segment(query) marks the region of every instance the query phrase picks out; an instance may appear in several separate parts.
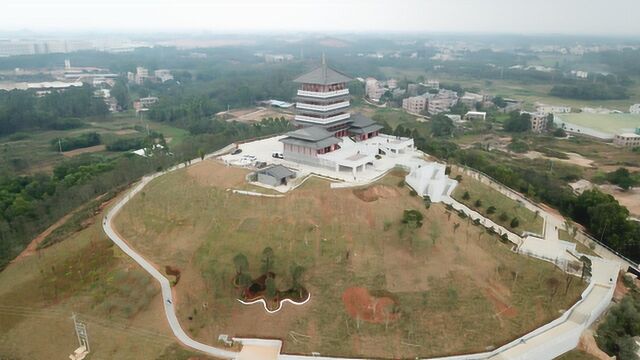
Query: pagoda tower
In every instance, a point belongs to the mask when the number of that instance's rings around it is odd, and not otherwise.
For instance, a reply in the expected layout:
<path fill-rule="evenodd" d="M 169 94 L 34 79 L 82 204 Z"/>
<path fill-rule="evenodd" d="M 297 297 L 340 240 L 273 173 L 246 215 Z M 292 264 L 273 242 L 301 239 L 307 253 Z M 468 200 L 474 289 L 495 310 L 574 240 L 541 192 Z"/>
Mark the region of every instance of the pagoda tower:
<path fill-rule="evenodd" d="M 314 126 L 321 127 L 337 137 L 349 136 L 348 130 L 351 124 L 350 103 L 350 95 L 347 85 L 352 79 L 348 76 L 328 66 L 323 54 L 321 66 L 295 79 L 294 82 L 299 83 L 296 100 L 296 114 L 294 122 L 297 126 L 304 127 Z"/>

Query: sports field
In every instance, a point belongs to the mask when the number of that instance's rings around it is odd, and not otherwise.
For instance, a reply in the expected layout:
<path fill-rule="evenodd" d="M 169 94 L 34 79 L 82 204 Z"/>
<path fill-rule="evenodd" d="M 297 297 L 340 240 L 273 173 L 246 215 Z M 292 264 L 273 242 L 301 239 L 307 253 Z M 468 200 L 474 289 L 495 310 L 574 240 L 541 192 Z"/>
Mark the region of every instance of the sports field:
<path fill-rule="evenodd" d="M 556 123 L 564 122 L 592 129 L 601 132 L 612 135 L 623 132 L 632 132 L 636 128 L 640 128 L 640 115 L 624 114 L 600 114 L 580 113 L 572 114 L 556 114 Z"/>
<path fill-rule="evenodd" d="M 409 189 L 401 185 L 403 173 L 395 173 L 366 188 L 332 190 L 325 181 L 312 179 L 283 198 L 263 198 L 232 193 L 226 189 L 243 186 L 246 171 L 209 161 L 157 178 L 126 205 L 115 220 L 116 228 L 130 244 L 164 271 L 168 265 L 181 272 L 180 280 L 175 289 L 179 320 L 185 329 L 198 340 L 215 345 L 219 334 L 243 337 L 278 338 L 284 340 L 284 352 L 295 353 L 385 358 L 409 358 L 484 351 L 489 347 L 501 345 L 557 317 L 574 303 L 585 286 L 576 278 L 571 279 L 551 264 L 519 255 L 483 229 L 436 204 L 427 209 L 420 197 L 409 195 Z M 236 301 L 239 294 L 232 281 L 235 274 L 234 257 L 241 252 L 249 261 L 248 271 L 253 277 L 260 276 L 264 247 L 272 247 L 274 256 L 272 266 L 278 289 L 291 287 L 289 270 L 295 263 L 307 269 L 301 282 L 311 295 L 311 300 L 303 306 L 286 305 L 276 315 L 267 314 L 261 304 L 243 305 Z M 401 222 L 404 210 L 417 210 L 425 216 L 421 228 Z"/>

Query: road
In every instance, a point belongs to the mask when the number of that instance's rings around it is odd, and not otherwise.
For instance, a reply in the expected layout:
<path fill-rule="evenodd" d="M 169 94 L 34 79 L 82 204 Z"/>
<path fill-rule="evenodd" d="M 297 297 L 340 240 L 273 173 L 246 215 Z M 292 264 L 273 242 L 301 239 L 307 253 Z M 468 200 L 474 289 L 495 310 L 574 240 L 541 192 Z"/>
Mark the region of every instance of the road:
<path fill-rule="evenodd" d="M 129 246 L 126 242 L 113 228 L 112 221 L 125 204 L 146 186 L 149 182 L 158 177 L 169 172 L 186 167 L 182 164 L 162 172 L 144 177 L 140 182 L 110 209 L 103 219 L 103 228 L 108 237 L 124 252 L 160 283 L 165 313 L 166 318 L 175 337 L 186 346 L 191 348 L 222 359 L 236 359 L 240 353 L 218 348 L 198 342 L 189 337 L 182 328 L 176 315 L 175 308 L 175 302 L 173 297 L 169 280 L 164 276 L 148 261 Z M 229 146 L 217 152 L 206 157 L 207 158 L 215 156 L 228 150 Z M 201 161 L 200 159 L 192 160 L 191 165 Z"/>

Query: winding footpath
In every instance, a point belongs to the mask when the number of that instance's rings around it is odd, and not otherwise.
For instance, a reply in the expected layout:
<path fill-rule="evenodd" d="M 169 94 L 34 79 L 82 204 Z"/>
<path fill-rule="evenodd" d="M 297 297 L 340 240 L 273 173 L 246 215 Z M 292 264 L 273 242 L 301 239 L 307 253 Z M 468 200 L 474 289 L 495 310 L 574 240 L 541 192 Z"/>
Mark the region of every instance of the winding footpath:
<path fill-rule="evenodd" d="M 222 359 L 234 359 L 238 358 L 239 353 L 218 348 L 198 342 L 188 336 L 181 326 L 177 317 L 170 284 L 169 280 L 158 271 L 152 264 L 130 247 L 122 237 L 114 230 L 112 222 L 115 217 L 118 213 L 126 204 L 131 199 L 145 187 L 149 182 L 158 177 L 167 173 L 186 167 L 183 163 L 166 170 L 166 171 L 143 177 L 141 181 L 109 210 L 103 219 L 103 228 L 108 237 L 124 252 L 160 283 L 165 313 L 169 325 L 175 337 L 186 346 L 191 348 Z M 228 147 L 209 155 L 204 159 L 216 156 L 221 153 L 228 151 Z M 201 161 L 199 158 L 190 162 L 194 164 Z"/>

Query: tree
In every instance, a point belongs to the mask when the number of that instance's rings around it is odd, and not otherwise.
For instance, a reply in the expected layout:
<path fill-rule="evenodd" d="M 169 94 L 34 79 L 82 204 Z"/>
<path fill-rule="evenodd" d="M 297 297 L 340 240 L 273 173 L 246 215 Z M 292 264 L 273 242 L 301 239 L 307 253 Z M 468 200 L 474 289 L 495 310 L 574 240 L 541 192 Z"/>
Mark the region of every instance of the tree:
<path fill-rule="evenodd" d="M 262 265 L 261 270 L 263 274 L 267 274 L 269 272 L 273 269 L 274 256 L 274 252 L 272 248 L 270 247 L 266 247 L 263 249 L 262 256 Z"/>
<path fill-rule="evenodd" d="M 638 184 L 638 180 L 629 172 L 629 170 L 623 167 L 621 167 L 612 172 L 608 173 L 606 177 L 609 182 L 617 185 L 625 191 L 634 186 Z"/>
<path fill-rule="evenodd" d="M 515 228 L 519 226 L 519 219 L 516 217 L 515 217 L 511 220 L 510 225 L 511 228 Z"/>
<path fill-rule="evenodd" d="M 567 135 L 566 131 L 562 128 L 556 128 L 553 132 L 553 136 L 556 137 L 563 138 L 567 137 Z"/>
<path fill-rule="evenodd" d="M 233 259 L 234 267 L 235 265 L 235 270 L 237 275 L 241 274 L 247 271 L 249 266 L 248 261 L 245 255 L 241 253 L 238 253 Z"/>
<path fill-rule="evenodd" d="M 495 213 L 496 212 L 496 208 L 493 206 L 489 206 L 486 211 L 487 214 L 490 215 Z"/>
<path fill-rule="evenodd" d="M 495 96 L 492 101 L 497 107 L 501 108 L 505 108 L 507 105 L 507 103 L 502 96 Z"/>
<path fill-rule="evenodd" d="M 303 287 L 300 282 L 304 273 L 306 270 L 303 266 L 299 265 L 294 265 L 290 267 L 290 272 L 292 283 L 292 289 L 297 292 L 299 297 L 300 297 L 304 294 L 302 294 Z"/>
<path fill-rule="evenodd" d="M 477 208 L 483 207 L 482 206 L 482 201 L 479 199 L 478 199 L 474 202 L 474 206 Z"/>
<path fill-rule="evenodd" d="M 462 200 L 468 200 L 470 199 L 470 195 L 468 191 L 465 191 L 463 194 L 462 198 L 464 199 Z"/>
<path fill-rule="evenodd" d="M 119 106 L 123 109 L 128 109 L 130 101 L 130 97 L 128 89 L 126 84 L 123 79 L 118 79 L 112 88 L 110 92 L 111 96 L 116 99 Z"/>
<path fill-rule="evenodd" d="M 416 210 L 404 210 L 403 217 L 401 221 L 402 223 L 407 225 L 409 228 L 414 229 L 419 228 L 423 225 L 422 220 L 423 222 L 424 217 L 422 213 Z"/>
<path fill-rule="evenodd" d="M 519 113 L 518 111 L 510 112 L 510 118 L 504 122 L 504 130 L 510 132 L 525 132 L 531 130 L 531 115 L 527 113 Z"/>
<path fill-rule="evenodd" d="M 580 261 L 581 261 L 583 265 L 582 267 L 581 278 L 583 281 L 587 278 L 591 277 L 592 271 L 592 261 L 588 257 L 584 255 L 580 257 Z"/>
<path fill-rule="evenodd" d="M 455 127 L 452 120 L 448 117 L 443 114 L 438 114 L 431 119 L 431 133 L 435 136 L 439 137 L 444 136 L 451 136 L 455 129 Z"/>
<path fill-rule="evenodd" d="M 269 276 L 268 275 L 265 281 L 265 293 L 266 297 L 270 300 L 274 299 L 277 293 L 276 285 L 275 280 L 273 277 Z"/>

